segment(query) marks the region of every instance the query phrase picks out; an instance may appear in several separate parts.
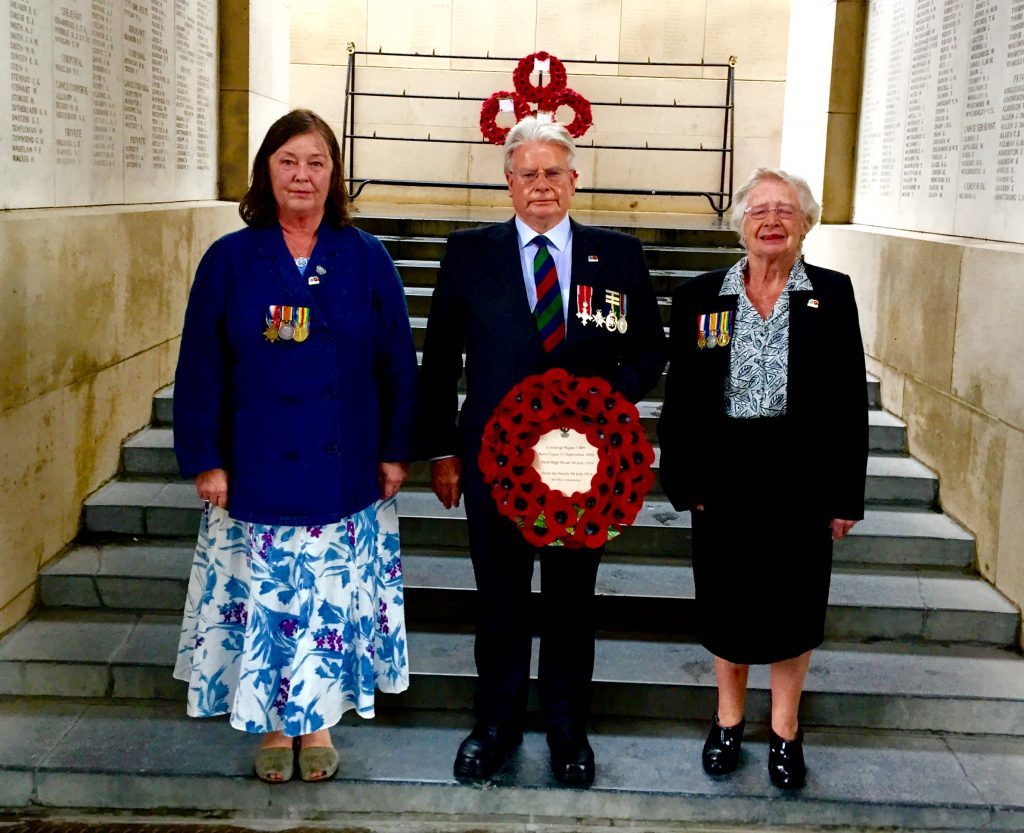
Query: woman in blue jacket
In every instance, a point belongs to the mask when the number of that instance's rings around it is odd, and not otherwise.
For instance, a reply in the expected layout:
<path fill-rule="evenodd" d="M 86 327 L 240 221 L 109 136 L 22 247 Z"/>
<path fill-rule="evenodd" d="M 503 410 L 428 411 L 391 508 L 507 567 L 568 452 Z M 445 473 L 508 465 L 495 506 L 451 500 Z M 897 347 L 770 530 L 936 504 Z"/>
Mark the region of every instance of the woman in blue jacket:
<path fill-rule="evenodd" d="M 402 579 L 395 497 L 406 476 L 411 441 L 416 362 L 401 280 L 380 241 L 350 226 L 338 142 L 329 126 L 312 112 L 297 109 L 272 124 L 254 160 L 251 185 L 238 210 L 248 227 L 217 240 L 201 260 L 189 299 L 175 380 L 174 413 L 175 449 L 183 475 L 193 478 L 204 509 L 187 599 L 175 676 L 188 682 L 188 713 L 194 717 L 230 713 L 231 726 L 264 736 L 255 764 L 257 776 L 271 783 L 292 777 L 295 746 L 303 780 L 329 779 L 339 762 L 328 731 L 348 709 L 372 718 L 375 689 L 397 694 L 408 686 Z"/>

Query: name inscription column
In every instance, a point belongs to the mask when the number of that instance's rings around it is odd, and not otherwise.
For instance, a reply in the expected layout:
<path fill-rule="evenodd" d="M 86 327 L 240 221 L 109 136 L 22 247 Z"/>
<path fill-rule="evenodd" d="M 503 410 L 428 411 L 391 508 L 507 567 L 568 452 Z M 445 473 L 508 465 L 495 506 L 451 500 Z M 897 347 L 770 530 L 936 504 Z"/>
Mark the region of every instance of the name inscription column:
<path fill-rule="evenodd" d="M 4 118 L 2 148 L 3 158 L 0 174 L 7 183 L 18 183 L 16 188 L 6 188 L 0 208 L 31 207 L 49 205 L 53 201 L 54 123 L 52 109 L 53 91 L 51 17 L 53 4 L 47 0 L 3 0 L 8 24 L 4 55 L 6 59 L 0 78 L 6 77 L 10 93 Z"/>

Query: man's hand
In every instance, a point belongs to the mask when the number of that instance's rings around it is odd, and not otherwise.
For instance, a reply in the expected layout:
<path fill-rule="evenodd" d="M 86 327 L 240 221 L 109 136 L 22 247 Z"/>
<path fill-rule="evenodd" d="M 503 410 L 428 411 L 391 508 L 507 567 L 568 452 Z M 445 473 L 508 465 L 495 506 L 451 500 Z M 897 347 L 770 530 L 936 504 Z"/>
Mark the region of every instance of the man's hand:
<path fill-rule="evenodd" d="M 440 502 L 447 508 L 458 507 L 461 495 L 461 461 L 456 455 L 431 461 L 431 487 Z"/>
<path fill-rule="evenodd" d="M 228 472 L 221 467 L 200 472 L 195 478 L 195 486 L 198 497 L 213 506 L 218 506 L 226 509 L 228 496 Z"/>
<path fill-rule="evenodd" d="M 378 476 L 382 500 L 386 500 L 395 496 L 401 488 L 407 478 L 409 467 L 407 463 L 391 462 L 380 462 Z"/>
<path fill-rule="evenodd" d="M 846 520 L 834 518 L 830 520 L 831 534 L 833 540 L 840 540 L 847 535 L 857 522 L 854 520 Z"/>

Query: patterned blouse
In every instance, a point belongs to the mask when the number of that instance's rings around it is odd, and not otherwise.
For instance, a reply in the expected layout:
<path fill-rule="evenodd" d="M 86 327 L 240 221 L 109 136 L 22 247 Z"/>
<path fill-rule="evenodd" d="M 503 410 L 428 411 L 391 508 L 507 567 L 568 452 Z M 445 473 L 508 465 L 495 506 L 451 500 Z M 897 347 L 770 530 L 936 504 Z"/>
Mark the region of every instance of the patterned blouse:
<path fill-rule="evenodd" d="M 747 296 L 743 282 L 748 260 L 745 256 L 727 272 L 719 295 L 738 295 L 738 301 L 731 345 L 730 370 L 725 389 L 726 412 L 729 417 L 744 419 L 780 416 L 786 414 L 787 398 L 790 291 L 813 289 L 801 258 L 797 259 L 769 317 L 764 321 Z"/>

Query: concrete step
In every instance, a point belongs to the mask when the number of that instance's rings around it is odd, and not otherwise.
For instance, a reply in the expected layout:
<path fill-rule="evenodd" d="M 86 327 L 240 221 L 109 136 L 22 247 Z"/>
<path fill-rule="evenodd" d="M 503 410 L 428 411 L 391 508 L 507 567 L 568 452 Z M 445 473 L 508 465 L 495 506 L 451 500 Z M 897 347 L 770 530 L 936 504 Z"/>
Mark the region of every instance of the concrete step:
<path fill-rule="evenodd" d="M 723 246 L 702 246 L 698 244 L 669 246 L 647 245 L 644 250 L 648 268 L 652 270 L 686 270 L 694 275 L 724 266 L 730 266 L 742 257 L 744 250 L 734 245 L 734 239 Z M 404 237 L 392 235 L 379 236 L 394 261 L 440 261 L 444 255 L 446 240 L 441 237 Z"/>
<path fill-rule="evenodd" d="M 835 546 L 836 562 L 966 568 L 973 562 L 974 538 L 943 514 L 921 511 L 868 509 L 865 520 L 858 524 L 851 535 Z M 112 481 L 85 500 L 85 531 L 94 534 L 148 535 L 158 537 L 195 537 L 201 507 L 191 482 Z M 688 554 L 690 523 L 689 512 L 676 512 L 667 501 L 648 498 L 634 525 L 609 545 L 609 551 L 616 554 L 656 556 Z M 399 497 L 403 544 L 408 548 L 468 547 L 464 508 L 445 510 L 428 491 L 406 490 Z"/>
<path fill-rule="evenodd" d="M 866 492 L 868 502 L 874 505 L 898 505 L 928 507 L 933 505 L 937 496 L 937 479 L 933 472 L 912 458 L 881 455 L 869 456 Z M 178 475 L 178 466 L 173 451 L 173 429 L 159 426 L 147 428 L 129 437 L 122 446 L 122 471 L 128 477 L 174 477 Z M 422 462 L 413 464 L 408 485 L 426 487 L 429 481 L 428 464 Z M 660 465 L 660 451 L 655 447 L 655 470 Z M 656 482 L 652 493 L 661 494 L 660 483 Z"/>
<path fill-rule="evenodd" d="M 804 726 L 945 731 L 1024 736 L 1024 659 L 1014 651 L 982 646 L 950 646 L 898 643 L 865 644 L 828 642 L 815 652 L 800 711 Z M 183 699 L 185 684 L 171 677 L 181 623 L 178 615 L 46 610 L 27 621 L 0 642 L 0 695 L 133 699 Z M 716 691 L 711 656 L 698 644 L 686 641 L 598 637 L 594 677 L 594 715 L 670 719 L 705 719 L 713 710 Z M 393 699 L 397 706 L 418 709 L 470 709 L 475 675 L 472 635 L 465 632 L 409 630 L 411 689 Z M 768 667 L 751 668 L 748 703 L 752 714 L 768 710 Z"/>
<path fill-rule="evenodd" d="M 691 248 L 730 249 L 732 257 L 727 266 L 737 261 L 743 252 L 737 248 L 737 235 L 721 221 L 702 216 L 672 215 L 664 226 L 640 215 L 605 213 L 599 217 L 590 217 L 584 212 L 573 212 L 583 222 L 626 233 L 636 237 L 646 246 L 686 249 Z M 355 226 L 383 239 L 388 246 L 388 238 L 423 238 L 444 239 L 454 230 L 476 227 L 506 220 L 511 216 L 511 212 L 503 216 L 496 215 L 493 219 L 478 219 L 466 217 L 397 217 L 359 215 L 355 217 Z"/>
<path fill-rule="evenodd" d="M 91 703 L 28 699 L 0 702 L 0 732 L 6 741 L 0 755 L 0 803 L 14 811 L 91 816 L 151 815 L 150 822 L 166 822 L 168 818 L 214 819 L 264 829 L 340 830 L 530 830 L 538 833 L 708 830 L 733 831 L 812 829 L 938 831 L 1021 830 L 1024 826 L 1024 741 L 1015 737 L 993 738 L 954 734 L 808 730 L 805 739 L 809 781 L 801 792 L 784 796 L 768 784 L 766 728 L 751 723 L 737 773 L 713 780 L 702 772 L 699 760 L 706 729 L 705 721 L 596 720 L 589 735 L 598 762 L 595 787 L 585 791 L 561 789 L 550 775 L 544 734 L 531 730 L 489 789 L 459 784 L 452 779 L 452 759 L 471 722 L 460 712 L 396 712 L 382 695 L 376 720 L 345 719 L 331 731 L 342 758 L 337 777 L 312 789 L 300 784 L 264 785 L 251 774 L 256 739 L 243 737 L 224 720 L 189 720 L 180 703 L 157 702 Z"/>
<path fill-rule="evenodd" d="M 153 405 L 153 422 L 157 425 L 171 425 L 173 421 L 173 384 L 161 389 L 155 393 Z M 869 406 L 873 409 L 879 408 L 880 399 L 879 380 L 871 374 L 867 374 L 866 378 L 868 389 Z M 664 373 L 662 379 L 650 395 L 652 399 L 660 399 L 664 392 Z M 422 360 L 422 353 L 418 353 L 418 361 Z"/>
<path fill-rule="evenodd" d="M 667 269 L 651 269 L 651 283 L 655 293 L 665 299 L 666 305 L 670 305 L 670 296 L 680 284 L 704 272 L 718 267 L 716 262 L 723 262 L 722 265 L 731 265 L 739 256 L 730 253 L 725 257 L 715 255 L 716 250 L 700 250 L 693 253 L 693 257 L 688 260 L 681 260 L 683 268 Z M 411 289 L 428 289 L 436 286 L 439 269 L 439 260 L 397 259 L 395 264 L 407 291 Z M 667 307 L 664 316 L 667 324 L 668 316 Z"/>
<path fill-rule="evenodd" d="M 842 568 L 834 571 L 826 633 L 829 639 L 964 642 L 1005 646 L 1014 644 L 1018 621 L 1018 610 L 993 588 L 978 577 L 921 569 L 879 572 Z M 47 608 L 69 607 L 181 612 L 193 556 L 192 545 L 167 543 L 76 545 L 68 554 L 46 566 L 40 577 L 40 599 Z M 640 561 L 608 557 L 598 571 L 598 626 L 604 633 L 621 633 L 630 630 L 679 636 L 693 634 L 693 576 L 689 564 L 681 559 Z M 408 625 L 413 628 L 454 627 L 474 621 L 475 583 L 471 564 L 464 552 L 403 550 Z M 535 604 L 539 597 L 539 569 L 534 576 Z"/>
<path fill-rule="evenodd" d="M 408 313 L 411 317 L 428 318 L 434 290 L 434 286 L 406 286 L 405 290 Z M 667 326 L 670 322 L 671 310 L 671 299 L 666 296 L 658 296 L 659 310 L 663 324 Z"/>

